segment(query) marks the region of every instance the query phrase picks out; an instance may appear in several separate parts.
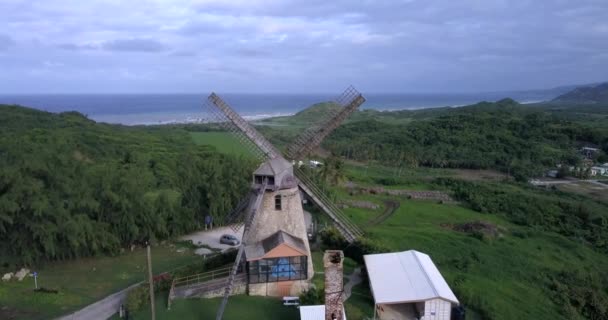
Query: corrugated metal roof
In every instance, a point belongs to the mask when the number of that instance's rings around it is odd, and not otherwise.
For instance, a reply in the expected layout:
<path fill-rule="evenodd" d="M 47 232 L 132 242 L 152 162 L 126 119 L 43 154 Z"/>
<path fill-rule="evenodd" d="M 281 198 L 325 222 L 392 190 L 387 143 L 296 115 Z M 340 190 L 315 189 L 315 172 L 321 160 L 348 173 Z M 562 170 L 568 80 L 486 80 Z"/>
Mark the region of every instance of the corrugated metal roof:
<path fill-rule="evenodd" d="M 257 243 L 252 244 L 245 247 L 245 255 L 247 260 L 256 259 L 262 257 L 275 248 L 280 245 L 284 243 L 288 245 L 294 249 L 300 251 L 305 255 L 307 251 L 304 241 L 301 239 L 281 230 L 280 230 L 275 233 L 261 241 Z"/>
<path fill-rule="evenodd" d="M 314 305 L 312 306 L 301 306 L 299 307 L 300 313 L 300 320 L 325 320 L 325 305 Z M 347 320 L 346 315 L 344 309 L 343 310 L 343 320 Z"/>
<path fill-rule="evenodd" d="M 364 257 L 372 291 L 376 303 L 402 303 L 427 300 L 435 298 L 441 298 L 454 303 L 460 303 L 437 268 L 428 255 L 414 250 L 409 251 L 390 253 L 366 255 Z"/>

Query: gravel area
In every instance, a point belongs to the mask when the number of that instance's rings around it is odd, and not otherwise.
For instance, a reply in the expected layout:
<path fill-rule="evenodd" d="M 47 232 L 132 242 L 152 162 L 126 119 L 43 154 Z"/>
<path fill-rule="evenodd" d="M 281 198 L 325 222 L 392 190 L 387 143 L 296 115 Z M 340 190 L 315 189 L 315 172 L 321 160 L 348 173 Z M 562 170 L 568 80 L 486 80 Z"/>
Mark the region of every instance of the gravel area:
<path fill-rule="evenodd" d="M 242 226 L 236 233 L 229 227 L 219 227 L 208 230 L 204 230 L 200 231 L 181 237 L 180 240 L 184 240 L 186 241 L 191 240 L 195 245 L 202 246 L 207 246 L 214 249 L 218 249 L 223 251 L 236 246 L 232 246 L 220 243 L 220 237 L 224 234 L 230 234 L 236 236 L 240 242 L 242 238 L 243 228 Z"/>

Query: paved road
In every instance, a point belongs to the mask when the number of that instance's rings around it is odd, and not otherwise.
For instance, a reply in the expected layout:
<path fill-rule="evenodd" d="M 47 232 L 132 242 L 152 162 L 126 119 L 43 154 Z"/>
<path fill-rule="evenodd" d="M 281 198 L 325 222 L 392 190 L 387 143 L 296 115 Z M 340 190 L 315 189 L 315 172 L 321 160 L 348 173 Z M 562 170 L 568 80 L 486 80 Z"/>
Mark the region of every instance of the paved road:
<path fill-rule="evenodd" d="M 111 295 L 103 299 L 84 308 L 69 315 L 64 316 L 57 319 L 58 320 L 105 320 L 109 318 L 113 315 L 118 312 L 120 305 L 123 304 L 126 299 L 128 292 L 142 283 L 138 283 Z"/>
<path fill-rule="evenodd" d="M 603 183 L 597 180 L 586 180 L 586 181 L 598 186 L 602 187 L 603 188 L 608 189 L 608 184 Z"/>
<path fill-rule="evenodd" d="M 351 275 L 345 276 L 348 280 L 348 281 L 344 286 L 343 302 L 344 301 L 345 301 L 351 296 L 352 292 L 352 288 L 363 281 L 361 274 L 361 268 L 356 268 Z"/>

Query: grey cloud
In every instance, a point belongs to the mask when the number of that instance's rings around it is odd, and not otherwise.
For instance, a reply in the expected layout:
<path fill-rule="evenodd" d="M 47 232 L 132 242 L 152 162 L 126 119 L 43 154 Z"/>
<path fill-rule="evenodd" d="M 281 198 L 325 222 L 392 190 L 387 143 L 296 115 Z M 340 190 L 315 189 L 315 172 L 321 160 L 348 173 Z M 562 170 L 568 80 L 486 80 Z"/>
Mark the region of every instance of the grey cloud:
<path fill-rule="evenodd" d="M 241 48 L 236 50 L 236 54 L 240 56 L 249 57 L 266 57 L 271 56 L 271 52 L 270 52 L 263 50 L 254 49 L 248 48 Z"/>
<path fill-rule="evenodd" d="M 15 41 L 10 37 L 8 35 L 0 34 L 0 51 L 5 50 L 15 45 Z"/>
<path fill-rule="evenodd" d="M 130 39 L 120 39 L 95 43 L 86 43 L 82 44 L 68 43 L 59 44 L 57 47 L 61 49 L 73 51 L 88 50 L 124 51 L 127 52 L 158 52 L 166 50 L 168 48 L 162 43 L 153 39 L 137 38 L 132 38 Z"/>
<path fill-rule="evenodd" d="M 197 53 L 195 51 L 185 50 L 176 50 L 178 51 L 174 51 L 169 54 L 170 56 L 179 57 L 192 57 L 197 56 Z"/>
<path fill-rule="evenodd" d="M 66 50 L 70 50 L 74 51 L 81 50 L 98 50 L 99 46 L 92 44 L 80 44 L 66 43 L 62 43 L 64 44 L 60 44 L 56 47 Z"/>
<path fill-rule="evenodd" d="M 608 2 L 604 0 L 549 0 L 543 1 L 521 0 L 436 0 L 372 0 L 363 1 L 341 0 L 269 0 L 145 1 L 139 3 L 90 0 L 76 3 L 67 0 L 45 1 L 13 1 L 0 1 L 0 21 L 7 22 L 2 31 L 10 36 L 8 41 L 0 35 L 0 68 L 11 71 L 4 76 L 22 80 L 32 65 L 45 61 L 64 64 L 60 74 L 50 69 L 37 75 L 39 81 L 17 81 L 13 83 L 44 83 L 60 76 L 76 84 L 86 80 L 94 87 L 107 91 L 125 88 L 158 88 L 169 91 L 198 90 L 206 83 L 218 90 L 233 91 L 306 89 L 327 91 L 343 81 L 362 85 L 361 89 L 375 91 L 505 90 L 605 80 L 608 45 Z M 101 64 L 106 77 L 85 78 Z M 103 82 L 109 77 L 121 80 L 122 74 L 125 82 Z M 127 52 L 135 59 L 126 59 L 116 52 Z M 214 75 L 213 82 L 204 77 L 205 72 Z M 146 77 L 126 77 L 131 74 L 146 74 Z M 3 87 L 2 90 L 16 90 L 18 87 Z"/>
<path fill-rule="evenodd" d="M 130 39 L 124 39 L 114 40 L 102 43 L 100 47 L 105 50 L 114 51 L 146 52 L 157 52 L 164 51 L 166 48 L 164 44 L 158 41 L 152 39 L 136 38 Z"/>

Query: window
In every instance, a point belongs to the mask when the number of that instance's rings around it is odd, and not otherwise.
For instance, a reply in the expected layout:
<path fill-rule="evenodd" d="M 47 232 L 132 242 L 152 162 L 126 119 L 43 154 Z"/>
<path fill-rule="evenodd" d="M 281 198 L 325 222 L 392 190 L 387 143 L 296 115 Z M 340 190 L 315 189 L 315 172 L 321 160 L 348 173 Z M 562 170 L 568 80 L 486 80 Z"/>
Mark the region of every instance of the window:
<path fill-rule="evenodd" d="M 255 184 L 263 184 L 265 180 L 270 186 L 271 186 L 275 184 L 275 181 L 274 176 L 268 176 L 256 175 L 255 174 L 254 179 Z"/>
<path fill-rule="evenodd" d="M 256 175 L 254 176 L 255 180 L 255 184 L 262 184 L 263 182 L 263 176 Z"/>
<path fill-rule="evenodd" d="M 282 202 L 281 195 L 276 195 L 275 198 L 275 210 L 282 210 Z"/>
<path fill-rule="evenodd" d="M 248 271 L 248 275 L 249 283 L 257 283 L 272 282 L 294 280 L 305 280 L 307 277 L 307 256 L 300 256 L 296 257 L 285 257 L 269 259 L 265 259 L 249 262 Z"/>

